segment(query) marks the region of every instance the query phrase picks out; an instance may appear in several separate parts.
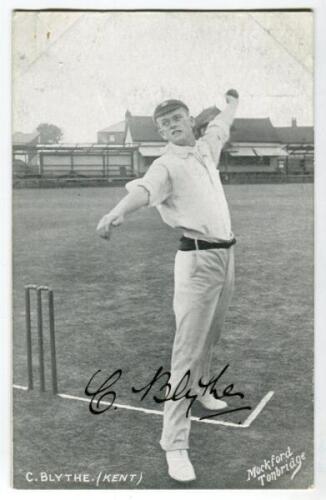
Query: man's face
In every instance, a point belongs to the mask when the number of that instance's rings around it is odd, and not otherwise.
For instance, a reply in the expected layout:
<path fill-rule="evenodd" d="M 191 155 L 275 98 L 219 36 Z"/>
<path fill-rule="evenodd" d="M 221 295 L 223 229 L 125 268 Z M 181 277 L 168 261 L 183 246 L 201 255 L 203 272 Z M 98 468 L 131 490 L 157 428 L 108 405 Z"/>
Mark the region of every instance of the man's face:
<path fill-rule="evenodd" d="M 190 116 L 187 110 L 182 107 L 180 107 L 156 119 L 157 126 L 160 134 L 164 139 L 172 143 L 180 146 L 184 146 L 188 145 L 193 146 L 195 143 L 195 139 L 193 131 L 194 122 L 194 118 Z"/>

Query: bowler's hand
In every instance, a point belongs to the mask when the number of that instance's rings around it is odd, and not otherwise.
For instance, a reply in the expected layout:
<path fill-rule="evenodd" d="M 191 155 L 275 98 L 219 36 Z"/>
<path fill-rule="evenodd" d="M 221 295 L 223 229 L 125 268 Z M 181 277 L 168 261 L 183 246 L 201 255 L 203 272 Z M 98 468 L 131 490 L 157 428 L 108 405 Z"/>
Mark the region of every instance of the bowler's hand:
<path fill-rule="evenodd" d="M 236 89 L 231 89 L 227 91 L 225 96 L 227 104 L 231 103 L 229 102 L 234 102 L 234 100 L 238 100 L 239 99 L 239 95 Z"/>
<path fill-rule="evenodd" d="M 102 217 L 102 218 L 99 222 L 96 230 L 98 235 L 103 238 L 108 240 L 110 238 L 110 234 L 112 229 L 112 226 L 118 226 L 122 224 L 124 220 L 124 217 L 120 215 L 115 214 L 111 212 Z"/>

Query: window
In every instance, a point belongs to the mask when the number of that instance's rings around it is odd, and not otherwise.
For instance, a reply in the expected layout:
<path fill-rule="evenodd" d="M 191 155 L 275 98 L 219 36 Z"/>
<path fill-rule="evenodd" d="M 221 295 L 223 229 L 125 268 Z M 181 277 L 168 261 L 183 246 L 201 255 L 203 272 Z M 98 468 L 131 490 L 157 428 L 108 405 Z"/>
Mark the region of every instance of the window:
<path fill-rule="evenodd" d="M 109 137 L 109 142 L 115 142 L 115 136 L 112 134 L 110 134 Z"/>

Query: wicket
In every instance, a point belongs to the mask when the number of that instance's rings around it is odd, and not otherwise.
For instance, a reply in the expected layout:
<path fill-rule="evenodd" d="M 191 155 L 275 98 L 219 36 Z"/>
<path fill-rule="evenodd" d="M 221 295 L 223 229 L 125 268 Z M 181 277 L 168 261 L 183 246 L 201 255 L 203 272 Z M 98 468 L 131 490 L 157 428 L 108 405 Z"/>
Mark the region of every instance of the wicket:
<path fill-rule="evenodd" d="M 31 309 L 31 291 L 36 291 L 37 323 L 37 333 L 38 345 L 40 384 L 40 391 L 44 392 L 46 388 L 45 384 L 44 347 L 43 342 L 43 322 L 42 299 L 42 292 L 47 292 L 48 302 L 49 325 L 50 347 L 51 363 L 52 389 L 53 395 L 58 393 L 57 373 L 56 358 L 55 335 L 54 308 L 54 301 L 53 290 L 46 286 L 25 285 L 25 305 L 26 327 L 27 355 L 28 389 L 28 390 L 33 390 L 34 386 L 33 379 L 32 340 Z"/>

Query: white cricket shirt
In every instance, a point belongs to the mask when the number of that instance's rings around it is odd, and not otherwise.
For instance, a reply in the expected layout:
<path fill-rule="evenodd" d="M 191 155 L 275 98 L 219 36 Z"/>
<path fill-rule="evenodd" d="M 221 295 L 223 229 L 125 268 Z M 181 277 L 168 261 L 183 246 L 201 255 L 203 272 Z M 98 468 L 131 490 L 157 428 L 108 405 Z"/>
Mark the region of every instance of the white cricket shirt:
<path fill-rule="evenodd" d="M 126 189 L 130 191 L 137 186 L 143 186 L 149 193 L 149 205 L 157 208 L 164 222 L 172 227 L 182 229 L 184 235 L 190 238 L 212 241 L 228 240 L 233 237 L 228 207 L 217 166 L 222 148 L 229 136 L 229 125 L 223 121 L 218 116 L 210 122 L 204 136 L 197 141 L 195 146 L 179 146 L 169 143 L 162 156 L 155 160 L 142 178 L 134 180 L 126 184 Z"/>

